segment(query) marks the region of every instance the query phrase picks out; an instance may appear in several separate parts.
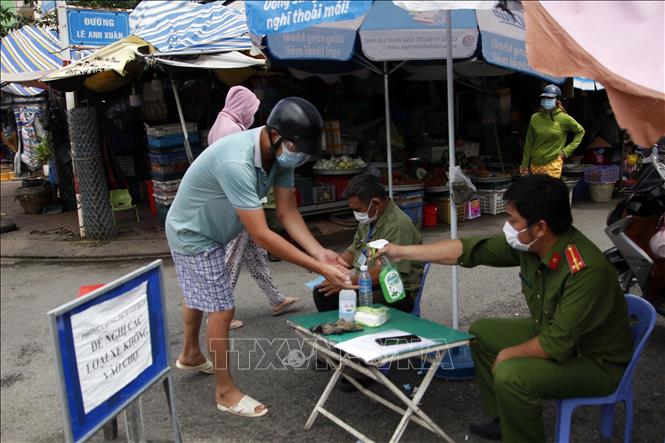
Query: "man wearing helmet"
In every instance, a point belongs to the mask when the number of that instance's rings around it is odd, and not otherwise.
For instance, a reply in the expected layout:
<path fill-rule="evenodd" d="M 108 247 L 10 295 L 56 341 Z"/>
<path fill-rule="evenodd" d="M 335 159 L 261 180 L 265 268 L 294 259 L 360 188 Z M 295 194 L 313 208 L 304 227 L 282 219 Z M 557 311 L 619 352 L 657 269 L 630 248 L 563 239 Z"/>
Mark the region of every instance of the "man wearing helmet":
<path fill-rule="evenodd" d="M 350 286 L 349 274 L 339 255 L 322 247 L 309 231 L 297 209 L 293 188 L 293 169 L 319 153 L 323 122 L 319 113 L 311 103 L 299 97 L 288 97 L 277 103 L 270 114 L 265 126 L 230 135 L 219 140 L 209 147 L 193 162 L 183 178 L 166 220 L 165 230 L 183 295 L 184 347 L 176 362 L 178 368 L 216 374 L 216 402 L 219 410 L 238 415 L 255 417 L 265 415 L 268 411 L 266 407 L 242 392 L 235 386 L 228 369 L 228 329 L 234 313 L 234 298 L 224 263 L 225 247 L 244 227 L 256 243 L 278 257 L 325 276 L 327 280 L 343 287 Z M 260 201 L 273 185 L 279 220 L 292 238 L 300 244 L 307 253 L 301 251 L 268 228 Z M 201 352 L 198 338 L 203 311 L 208 313 L 206 341 L 214 361 L 208 360 Z"/>

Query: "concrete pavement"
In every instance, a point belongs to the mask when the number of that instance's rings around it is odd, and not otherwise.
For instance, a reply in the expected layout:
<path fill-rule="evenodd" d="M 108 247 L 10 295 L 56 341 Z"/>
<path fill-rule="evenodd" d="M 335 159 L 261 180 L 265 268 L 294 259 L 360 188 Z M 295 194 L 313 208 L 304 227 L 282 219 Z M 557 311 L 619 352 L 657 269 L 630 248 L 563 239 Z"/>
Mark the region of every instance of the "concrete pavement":
<path fill-rule="evenodd" d="M 0 400 L 1 406 L 0 440 L 12 443 L 63 441 L 62 422 L 51 339 L 45 312 L 74 298 L 79 286 L 110 281 L 147 264 L 150 260 L 110 263 L 48 263 L 23 260 L 4 260 L 0 281 L 2 295 Z M 303 424 L 331 374 L 306 369 L 284 368 L 280 363 L 284 357 L 276 346 L 265 346 L 267 361 L 274 369 L 266 370 L 233 368 L 234 377 L 240 388 L 269 406 L 271 413 L 260 419 L 245 419 L 220 413 L 214 408 L 212 377 L 174 371 L 177 406 L 185 442 L 242 442 L 275 441 L 335 442 L 356 440 L 324 418 L 319 418 L 310 431 L 303 431 Z M 491 316 L 523 316 L 528 312 L 520 288 L 517 270 L 480 267 L 460 271 L 460 328 L 465 329 L 477 318 Z M 662 383 L 662 369 L 665 365 L 665 320 L 660 318 L 639 364 L 634 378 L 635 404 L 633 442 L 661 441 L 665 435 L 662 419 L 665 415 L 665 388 Z M 468 423 L 481 418 L 478 390 L 474 382 L 448 382 L 436 379 L 420 405 L 455 441 L 477 443 L 484 441 L 468 435 Z M 238 318 L 245 322 L 245 327 L 232 332 L 235 342 L 281 338 L 292 340 L 296 337 L 285 323 L 285 317 L 271 317 L 266 299 L 245 271 L 240 277 L 235 293 Z M 358 394 L 349 394 L 334 390 L 329 403 L 330 410 L 378 441 L 388 440 L 399 418 L 396 414 Z M 428 276 L 422 303 L 423 317 L 449 325 L 452 314 L 450 296 L 450 268 L 437 265 Z M 165 297 L 171 355 L 174 359 L 182 347 L 181 295 L 172 263 L 167 258 L 164 262 Z M 288 263 L 270 263 L 276 285 L 287 294 L 301 298 L 299 313 L 313 313 L 315 308 L 309 292 L 302 283 L 312 278 L 311 274 Z M 170 439 L 170 424 L 161 389 L 153 388 L 142 397 L 146 436 L 150 441 Z M 604 218 L 610 206 L 587 203 L 574 206 L 575 224 L 602 247 L 609 245 L 603 234 Z M 598 408 L 581 408 L 575 412 L 571 441 L 600 442 Z M 504 219 L 497 215 L 462 224 L 462 235 L 499 231 Z M 411 423 L 402 441 L 436 441 L 431 433 Z M 392 371 L 390 375 L 399 386 L 419 384 L 420 376 L 414 371 Z M 613 441 L 621 441 L 624 421 L 623 407 L 618 407 Z M 554 410 L 552 402 L 548 402 L 545 411 L 545 421 L 549 436 L 553 438 Z M 427 231 L 424 236 L 428 242 L 447 237 L 447 233 Z M 338 250 L 347 244 L 338 242 L 327 245 Z M 120 439 L 124 438 L 124 421 L 120 420 Z M 104 441 L 99 433 L 91 441 Z"/>

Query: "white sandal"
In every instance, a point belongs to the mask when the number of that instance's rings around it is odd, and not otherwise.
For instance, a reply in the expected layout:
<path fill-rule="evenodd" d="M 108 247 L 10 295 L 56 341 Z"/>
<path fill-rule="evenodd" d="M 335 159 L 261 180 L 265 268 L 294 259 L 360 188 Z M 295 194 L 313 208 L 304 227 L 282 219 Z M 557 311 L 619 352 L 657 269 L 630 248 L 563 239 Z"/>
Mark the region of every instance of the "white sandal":
<path fill-rule="evenodd" d="M 177 359 L 175 365 L 178 369 L 185 370 L 194 371 L 198 371 L 202 372 L 206 374 L 214 374 L 214 366 L 212 362 L 208 359 L 203 363 L 198 365 L 192 366 L 183 364 Z"/>
<path fill-rule="evenodd" d="M 227 412 L 234 415 L 246 417 L 260 417 L 265 415 L 268 413 L 268 409 L 261 403 L 260 403 L 248 395 L 244 395 L 240 401 L 235 405 L 231 407 L 227 407 L 217 403 L 217 409 L 223 412 Z M 264 406 L 264 409 L 256 413 L 256 406 Z"/>

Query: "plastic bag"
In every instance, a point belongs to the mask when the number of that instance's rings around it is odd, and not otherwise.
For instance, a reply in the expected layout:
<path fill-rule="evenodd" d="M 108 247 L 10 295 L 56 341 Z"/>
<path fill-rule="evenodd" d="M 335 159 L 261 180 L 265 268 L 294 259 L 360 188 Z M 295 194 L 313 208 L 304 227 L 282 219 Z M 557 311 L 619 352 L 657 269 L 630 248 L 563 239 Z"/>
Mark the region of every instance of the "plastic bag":
<path fill-rule="evenodd" d="M 465 203 L 469 201 L 475 195 L 476 189 L 475 185 L 472 182 L 461 170 L 460 166 L 455 166 L 453 172 L 453 176 L 451 180 L 451 195 L 453 200 L 456 204 Z"/>

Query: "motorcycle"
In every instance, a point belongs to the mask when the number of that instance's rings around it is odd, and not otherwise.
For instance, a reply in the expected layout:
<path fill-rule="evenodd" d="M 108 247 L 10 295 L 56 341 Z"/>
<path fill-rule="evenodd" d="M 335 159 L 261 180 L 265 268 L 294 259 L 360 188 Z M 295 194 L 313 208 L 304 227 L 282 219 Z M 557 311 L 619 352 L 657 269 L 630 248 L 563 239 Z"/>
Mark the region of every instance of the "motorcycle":
<path fill-rule="evenodd" d="M 619 281 L 624 292 L 629 293 L 637 286 L 645 299 L 651 302 L 659 313 L 665 316 L 665 258 L 662 254 L 661 247 L 656 251 L 651 243 L 656 233 L 665 228 L 665 147 L 660 148 L 664 152 L 659 152 L 659 147 L 655 145 L 650 155 L 644 158 L 641 169 L 637 177 L 638 182 L 632 194 L 617 204 L 608 216 L 605 232 L 615 246 L 603 253 L 613 265 L 619 274 Z"/>

